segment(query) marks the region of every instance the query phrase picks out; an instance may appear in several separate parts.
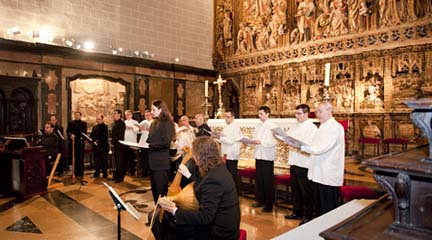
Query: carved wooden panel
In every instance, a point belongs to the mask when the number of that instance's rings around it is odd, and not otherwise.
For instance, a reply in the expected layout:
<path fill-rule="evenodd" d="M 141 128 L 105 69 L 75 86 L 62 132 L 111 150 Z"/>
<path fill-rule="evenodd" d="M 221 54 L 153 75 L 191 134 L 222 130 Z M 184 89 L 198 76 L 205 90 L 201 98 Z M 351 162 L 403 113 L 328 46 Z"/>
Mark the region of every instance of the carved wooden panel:
<path fill-rule="evenodd" d="M 144 113 L 146 109 L 150 110 L 151 108 L 151 103 L 149 103 L 149 82 L 148 77 L 144 76 L 136 76 L 135 81 L 135 93 L 134 98 L 135 106 L 135 110 L 139 110 L 141 116 L 144 116 Z"/>

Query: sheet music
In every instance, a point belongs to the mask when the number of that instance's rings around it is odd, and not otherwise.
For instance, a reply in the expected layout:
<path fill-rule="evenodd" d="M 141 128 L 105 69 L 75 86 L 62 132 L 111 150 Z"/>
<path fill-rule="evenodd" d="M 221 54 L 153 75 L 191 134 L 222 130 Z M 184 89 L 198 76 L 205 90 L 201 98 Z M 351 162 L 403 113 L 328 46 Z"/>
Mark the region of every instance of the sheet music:
<path fill-rule="evenodd" d="M 116 200 L 120 203 L 123 208 L 137 220 L 140 218 L 141 214 L 129 203 L 125 204 L 124 202 L 114 189 L 105 182 L 102 182 L 109 190 L 110 193 L 112 193 Z M 115 207 L 117 207 L 116 205 Z"/>
<path fill-rule="evenodd" d="M 271 129 L 275 134 L 282 137 L 286 137 L 288 136 L 284 130 L 280 127 L 275 127 Z"/>
<path fill-rule="evenodd" d="M 277 138 L 282 141 L 294 147 L 299 148 L 302 146 L 309 146 L 309 144 L 297 139 L 287 135 L 284 136 L 276 135 L 276 139 Z"/>
<path fill-rule="evenodd" d="M 245 144 L 255 144 L 254 140 L 244 136 L 243 136 L 240 138 L 236 140 L 239 141 Z"/>
<path fill-rule="evenodd" d="M 211 136 L 218 138 L 227 136 L 222 132 L 211 131 L 211 132 L 207 130 L 203 129 L 210 134 L 211 134 Z"/>
<path fill-rule="evenodd" d="M 191 174 L 189 170 L 186 166 L 187 165 L 185 165 L 181 163 L 179 166 L 178 171 L 184 176 L 188 179 L 191 177 Z"/>
<path fill-rule="evenodd" d="M 119 140 L 120 143 L 127 146 L 135 148 L 143 148 L 145 147 L 135 142 L 131 142 L 122 140 Z"/>
<path fill-rule="evenodd" d="M 59 136 L 62 140 L 66 140 L 65 139 L 61 132 L 57 129 L 57 132 Z"/>
<path fill-rule="evenodd" d="M 29 144 L 26 138 L 22 137 L 11 137 L 5 136 L 4 139 L 7 140 L 19 140 L 24 141 L 27 147 L 29 147 Z"/>
<path fill-rule="evenodd" d="M 93 142 L 93 139 L 89 137 L 86 133 L 82 132 L 81 131 L 82 134 L 88 141 Z"/>

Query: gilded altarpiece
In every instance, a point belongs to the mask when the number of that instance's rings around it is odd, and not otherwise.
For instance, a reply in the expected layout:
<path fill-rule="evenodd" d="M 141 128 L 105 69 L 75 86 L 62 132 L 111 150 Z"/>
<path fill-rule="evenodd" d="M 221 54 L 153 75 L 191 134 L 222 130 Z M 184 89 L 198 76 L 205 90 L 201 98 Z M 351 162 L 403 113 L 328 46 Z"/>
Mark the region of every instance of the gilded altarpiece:
<path fill-rule="evenodd" d="M 136 76 L 135 79 L 135 86 L 134 84 L 135 90 L 134 89 L 135 94 L 134 97 L 135 107 L 134 109 L 139 111 L 142 117 L 143 116 L 146 109 L 149 110 L 151 109 L 151 103 L 149 103 L 149 81 L 147 76 Z"/>
<path fill-rule="evenodd" d="M 279 0 L 215 0 L 215 32 L 213 62 L 216 69 L 221 72 L 224 78 L 239 82 L 240 90 L 240 110 L 242 117 L 255 117 L 257 108 L 262 105 L 268 105 L 275 117 L 294 117 L 294 107 L 300 103 L 308 103 L 313 112 L 317 105 L 323 99 L 325 63 L 331 63 L 330 83 L 328 89 L 335 111 L 336 119 L 349 119 L 349 129 L 350 151 L 359 149 L 357 142 L 360 137 L 375 136 L 382 139 L 391 138 L 399 138 L 408 139 L 411 145 L 423 144 L 423 140 L 409 118 L 410 109 L 403 103 L 406 100 L 432 96 L 432 1 L 416 0 L 409 1 L 387 0 L 301 0 L 297 1 Z"/>
<path fill-rule="evenodd" d="M 43 65 L 42 68 L 41 100 L 42 108 L 42 123 L 47 122 L 50 115 L 55 115 L 58 119 L 62 119 L 60 108 L 61 110 L 61 104 L 62 100 L 61 89 L 62 84 L 61 77 L 61 68 L 55 66 L 51 66 Z"/>

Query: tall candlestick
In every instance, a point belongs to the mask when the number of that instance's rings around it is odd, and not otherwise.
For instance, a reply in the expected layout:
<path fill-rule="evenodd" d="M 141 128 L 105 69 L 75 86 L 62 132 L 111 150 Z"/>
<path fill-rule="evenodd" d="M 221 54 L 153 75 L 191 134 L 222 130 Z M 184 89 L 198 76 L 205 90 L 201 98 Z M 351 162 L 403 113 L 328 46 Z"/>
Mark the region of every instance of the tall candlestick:
<path fill-rule="evenodd" d="M 328 87 L 329 86 L 330 76 L 330 63 L 326 63 L 325 66 L 325 75 L 324 86 Z"/>
<path fill-rule="evenodd" d="M 205 97 L 208 97 L 208 80 L 205 80 Z"/>

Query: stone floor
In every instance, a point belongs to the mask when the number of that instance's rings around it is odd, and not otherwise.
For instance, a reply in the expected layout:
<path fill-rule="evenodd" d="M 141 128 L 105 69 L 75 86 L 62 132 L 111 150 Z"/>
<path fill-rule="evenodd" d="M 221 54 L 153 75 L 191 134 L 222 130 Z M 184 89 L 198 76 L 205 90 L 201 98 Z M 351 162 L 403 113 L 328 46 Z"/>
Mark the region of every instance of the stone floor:
<path fill-rule="evenodd" d="M 24 240 L 37 239 L 117 239 L 117 212 L 113 207 L 113 203 L 107 189 L 102 183 L 102 179 L 90 178 L 92 171 L 87 171 L 84 179 L 89 182 L 84 186 L 78 183 L 72 184 L 70 177 L 62 177 L 64 185 L 50 190 L 47 194 L 36 196 L 26 200 L 22 200 L 12 197 L 0 198 L 0 239 L 20 239 Z M 141 217 L 138 221 L 126 212 L 121 212 L 122 239 L 154 239 L 149 232 L 149 227 L 145 226 L 148 214 L 154 207 L 150 191 L 145 192 L 149 187 L 148 178 L 126 177 L 125 182 L 116 184 L 108 182 L 122 197 L 124 201 L 132 203 L 141 213 Z M 241 211 L 241 227 L 247 231 L 248 239 L 253 240 L 270 239 L 298 226 L 299 220 L 286 220 L 283 216 L 291 212 L 287 208 L 275 207 L 271 213 L 261 213 L 259 209 L 254 209 L 249 206 L 254 202 L 252 198 L 240 197 Z M 370 170 L 355 161 L 347 160 L 345 179 L 348 184 L 367 185 L 373 187 L 377 187 Z M 280 188 L 281 192 L 286 188 Z M 137 189 L 142 191 L 137 193 Z"/>

